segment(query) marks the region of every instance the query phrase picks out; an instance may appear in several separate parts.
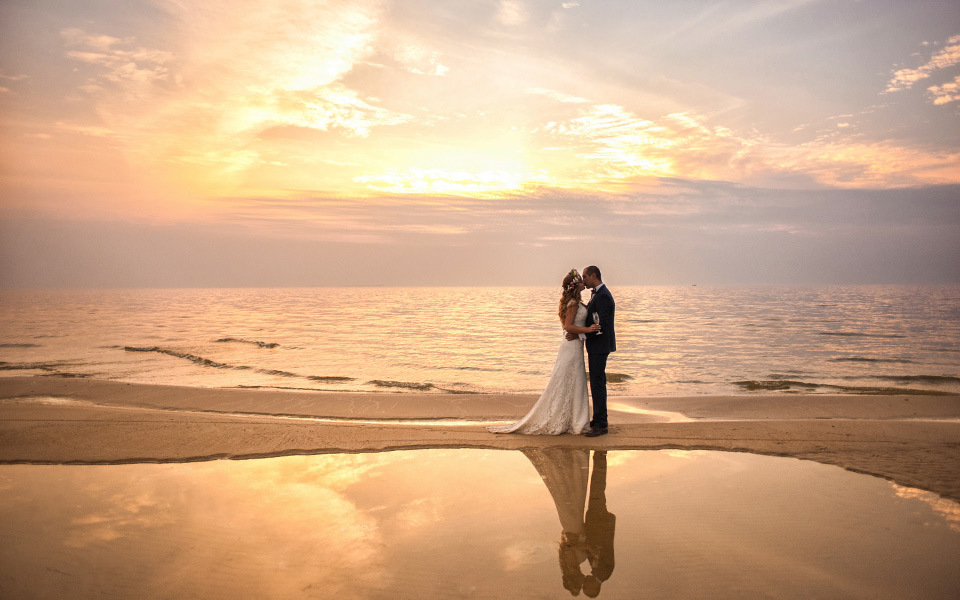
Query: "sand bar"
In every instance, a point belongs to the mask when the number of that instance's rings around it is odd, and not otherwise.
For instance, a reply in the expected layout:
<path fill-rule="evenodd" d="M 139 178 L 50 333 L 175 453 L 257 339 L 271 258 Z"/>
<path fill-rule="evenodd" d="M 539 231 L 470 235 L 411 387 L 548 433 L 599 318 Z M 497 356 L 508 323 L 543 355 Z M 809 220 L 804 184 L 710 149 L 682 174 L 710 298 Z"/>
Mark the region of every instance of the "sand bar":
<path fill-rule="evenodd" d="M 611 434 L 603 437 L 493 435 L 484 429 L 485 422 L 515 419 L 524 414 L 536 397 L 520 395 L 365 394 L 249 389 L 194 388 L 46 377 L 0 378 L 0 463 L 69 464 L 96 464 L 191 461 L 418 448 L 491 448 L 516 449 L 556 445 L 597 449 L 704 449 L 748 452 L 807 459 L 881 477 L 960 502 L 960 396 L 749 395 L 718 397 L 611 397 Z"/>

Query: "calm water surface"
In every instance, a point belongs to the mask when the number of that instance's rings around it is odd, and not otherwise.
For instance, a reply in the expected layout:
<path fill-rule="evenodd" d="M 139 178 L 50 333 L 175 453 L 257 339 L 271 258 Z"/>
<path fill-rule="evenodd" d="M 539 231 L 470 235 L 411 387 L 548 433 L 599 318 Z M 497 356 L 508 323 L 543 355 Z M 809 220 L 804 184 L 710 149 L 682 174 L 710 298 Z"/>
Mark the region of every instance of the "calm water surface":
<path fill-rule="evenodd" d="M 538 393 L 551 372 L 561 335 L 556 313 L 557 292 L 552 288 L 415 288 L 283 289 L 100 290 L 2 291 L 0 299 L 0 374 L 110 378 L 122 381 L 216 387 L 245 386 L 356 391 L 503 392 Z M 908 390 L 960 393 L 960 286 L 749 287 L 620 287 L 610 284 L 617 303 L 617 351 L 607 366 L 613 395 L 723 394 L 752 392 L 887 393 Z"/>
<path fill-rule="evenodd" d="M 0 465 L 0 598 L 569 598 L 574 595 L 612 599 L 659 598 L 960 598 L 960 505 L 932 494 L 812 462 L 735 453 L 662 451 L 591 451 L 584 449 L 553 448 L 536 451 L 429 450 L 160 465 L 58 466 Z"/>

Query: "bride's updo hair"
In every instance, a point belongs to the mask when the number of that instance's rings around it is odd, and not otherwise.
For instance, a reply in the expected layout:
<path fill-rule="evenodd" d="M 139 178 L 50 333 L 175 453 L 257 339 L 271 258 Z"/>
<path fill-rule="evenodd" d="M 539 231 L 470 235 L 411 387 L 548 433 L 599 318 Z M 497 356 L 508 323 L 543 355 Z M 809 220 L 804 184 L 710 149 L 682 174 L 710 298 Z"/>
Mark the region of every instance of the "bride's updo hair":
<path fill-rule="evenodd" d="M 582 278 L 576 269 L 572 269 L 564 278 L 562 282 L 563 293 L 559 303 L 559 307 L 558 314 L 561 322 L 565 322 L 565 319 L 568 306 L 571 300 L 575 300 L 577 303 L 581 303 L 581 293 L 578 289 L 579 284 L 582 282 Z"/>

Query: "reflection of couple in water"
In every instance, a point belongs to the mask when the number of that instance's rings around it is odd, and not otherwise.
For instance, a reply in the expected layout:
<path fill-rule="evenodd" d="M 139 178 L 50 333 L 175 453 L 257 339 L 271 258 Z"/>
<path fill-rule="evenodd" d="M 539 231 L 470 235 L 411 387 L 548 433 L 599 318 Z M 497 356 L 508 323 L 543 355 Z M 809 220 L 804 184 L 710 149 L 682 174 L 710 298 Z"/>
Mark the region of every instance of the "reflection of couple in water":
<path fill-rule="evenodd" d="M 589 482 L 589 504 L 587 504 L 590 450 L 585 449 L 547 447 L 522 451 L 536 468 L 551 494 L 555 503 L 562 528 L 559 555 L 564 587 L 575 596 L 582 590 L 586 596 L 593 598 L 599 595 L 601 584 L 611 576 L 614 568 L 614 546 L 615 516 L 607 511 L 605 494 L 606 478 L 606 451 L 593 451 L 593 472 Z M 590 565 L 590 575 L 584 575 L 581 566 L 586 561 Z"/>

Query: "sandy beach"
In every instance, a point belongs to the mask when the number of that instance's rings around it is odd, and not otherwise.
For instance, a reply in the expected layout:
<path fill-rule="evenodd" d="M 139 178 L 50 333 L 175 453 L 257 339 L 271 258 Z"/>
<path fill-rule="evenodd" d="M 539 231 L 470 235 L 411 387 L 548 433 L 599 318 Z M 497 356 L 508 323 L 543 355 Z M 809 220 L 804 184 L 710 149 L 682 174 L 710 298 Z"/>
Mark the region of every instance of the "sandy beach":
<path fill-rule="evenodd" d="M 898 484 L 934 492 L 951 500 L 960 501 L 960 398 L 954 396 L 751 395 L 718 397 L 611 397 L 611 433 L 605 437 L 494 435 L 483 428 L 492 421 L 508 421 L 523 415 L 536 397 L 519 395 L 349 394 L 142 385 L 84 379 L 17 377 L 0 379 L 0 464 L 103 464 L 176 462 L 425 448 L 483 448 L 514 449 L 556 446 L 601 449 L 702 449 L 745 452 L 806 459 L 892 480 Z"/>

